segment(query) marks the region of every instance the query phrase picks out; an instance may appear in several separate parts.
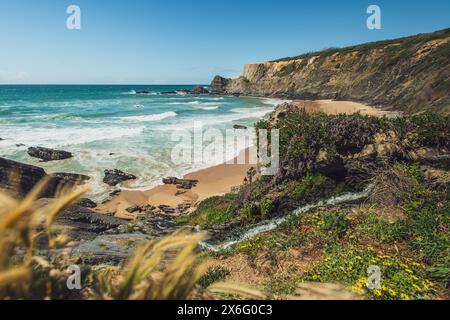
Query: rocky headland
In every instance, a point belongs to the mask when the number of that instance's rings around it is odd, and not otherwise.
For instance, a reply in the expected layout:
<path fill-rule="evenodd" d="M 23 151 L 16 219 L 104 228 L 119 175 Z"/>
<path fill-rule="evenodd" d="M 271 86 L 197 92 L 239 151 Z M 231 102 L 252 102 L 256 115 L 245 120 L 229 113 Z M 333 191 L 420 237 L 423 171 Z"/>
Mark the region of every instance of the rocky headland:
<path fill-rule="evenodd" d="M 335 48 L 272 61 L 245 65 L 243 75 L 233 80 L 216 75 L 211 84 L 212 94 L 244 95 L 309 100 L 325 99 L 357 101 L 373 106 L 380 106 L 388 109 L 414 113 L 426 110 L 443 113 L 450 113 L 450 32 L 450 28 L 440 31 L 397 39 L 364 44 L 345 48 Z"/>

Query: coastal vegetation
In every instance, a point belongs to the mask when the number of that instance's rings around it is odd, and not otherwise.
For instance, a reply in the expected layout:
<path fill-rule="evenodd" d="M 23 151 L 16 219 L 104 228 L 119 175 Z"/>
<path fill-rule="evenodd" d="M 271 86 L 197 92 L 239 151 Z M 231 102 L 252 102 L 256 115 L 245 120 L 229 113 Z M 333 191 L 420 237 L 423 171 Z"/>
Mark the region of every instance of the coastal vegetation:
<path fill-rule="evenodd" d="M 208 206 L 199 208 L 192 216 L 195 221 L 207 221 L 202 225 L 212 227 L 216 239 L 223 239 L 225 233 L 231 236 L 259 221 L 269 220 L 279 216 L 290 217 L 272 231 L 263 232 L 238 242 L 225 250 L 219 250 L 211 254 L 223 268 L 227 268 L 226 278 L 233 279 L 240 277 L 233 271 L 235 262 L 242 264 L 242 259 L 256 270 L 257 278 L 254 284 L 271 298 L 294 295 L 302 283 L 341 283 L 354 292 L 368 299 L 418 299 L 446 297 L 449 283 L 450 240 L 448 229 L 450 225 L 449 178 L 449 116 L 426 114 L 397 118 L 379 118 L 356 115 L 328 116 L 324 114 L 309 114 L 286 103 L 278 107 L 270 117 L 257 123 L 256 128 L 281 128 L 280 146 L 281 167 L 274 177 L 259 177 L 252 185 L 244 184 L 236 193 L 208 199 Z M 296 208 L 348 192 L 360 190 L 369 184 L 372 188 L 369 196 L 361 202 L 315 208 L 302 214 L 292 214 Z M 381 288 L 368 290 L 368 266 L 379 266 L 382 276 Z M 226 216 L 219 229 L 215 228 L 212 216 Z M 297 262 L 286 262 L 287 257 Z M 289 270 L 280 272 L 280 268 Z"/>

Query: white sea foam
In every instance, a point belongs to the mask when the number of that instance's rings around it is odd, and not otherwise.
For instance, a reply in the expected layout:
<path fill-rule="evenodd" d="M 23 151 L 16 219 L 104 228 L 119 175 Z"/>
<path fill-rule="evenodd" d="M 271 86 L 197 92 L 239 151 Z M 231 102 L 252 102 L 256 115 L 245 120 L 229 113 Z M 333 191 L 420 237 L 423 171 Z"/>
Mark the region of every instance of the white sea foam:
<path fill-rule="evenodd" d="M 197 106 L 199 107 L 194 107 L 194 109 L 198 109 L 209 110 L 217 109 L 222 103 L 218 102 L 206 102 L 195 100 L 197 101 L 183 102 L 171 102 L 166 104 L 171 105 L 178 105 L 183 106 L 181 105 L 188 106 Z M 215 108 L 210 108 L 213 107 Z"/>
<path fill-rule="evenodd" d="M 197 100 L 196 101 L 184 102 L 181 101 L 168 103 L 170 105 L 199 105 L 203 103 Z"/>
<path fill-rule="evenodd" d="M 267 104 L 275 106 L 286 102 L 291 102 L 291 100 L 280 99 L 276 98 L 265 98 L 261 101 L 265 104 Z"/>
<path fill-rule="evenodd" d="M 174 117 L 177 116 L 177 113 L 171 111 L 169 112 L 165 112 L 160 114 L 148 115 L 135 116 L 123 117 L 120 118 L 121 120 L 135 122 L 146 122 L 159 121 L 170 117 Z"/>
<path fill-rule="evenodd" d="M 11 130 L 6 131 L 3 135 L 4 141 L 4 146 L 15 146 L 16 143 L 21 143 L 30 146 L 40 145 L 52 148 L 53 147 L 57 147 L 81 144 L 102 140 L 106 140 L 139 135 L 143 132 L 144 128 L 143 126 L 130 128 L 118 127 L 88 128 L 84 127 L 46 128 L 32 128 L 28 127 Z"/>
<path fill-rule="evenodd" d="M 194 121 L 197 121 L 209 126 L 230 123 L 241 120 L 253 118 L 260 118 L 271 112 L 274 109 L 270 108 L 263 107 L 261 108 L 240 108 L 232 109 L 229 114 L 224 114 L 219 117 L 218 116 L 206 115 L 202 117 L 184 119 L 175 123 L 167 124 L 163 124 L 159 126 L 155 127 L 155 129 L 160 130 L 184 130 L 193 128 Z"/>
<path fill-rule="evenodd" d="M 270 107 L 259 107 L 257 108 L 236 108 L 231 110 L 232 112 L 241 115 L 235 120 L 238 120 L 242 118 L 251 118 L 256 117 L 254 118 L 259 118 L 263 117 L 269 113 L 274 109 Z"/>
<path fill-rule="evenodd" d="M 204 110 L 206 111 L 211 110 L 215 110 L 219 108 L 219 106 L 213 106 L 207 107 L 209 106 L 206 106 L 202 107 L 196 107 L 193 109 Z"/>

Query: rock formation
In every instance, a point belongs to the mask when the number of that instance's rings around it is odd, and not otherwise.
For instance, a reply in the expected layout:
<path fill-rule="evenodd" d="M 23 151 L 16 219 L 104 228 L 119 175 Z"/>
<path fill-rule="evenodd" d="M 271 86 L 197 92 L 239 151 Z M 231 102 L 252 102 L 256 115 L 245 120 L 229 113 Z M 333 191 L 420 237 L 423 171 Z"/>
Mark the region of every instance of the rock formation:
<path fill-rule="evenodd" d="M 28 148 L 28 154 L 32 157 L 38 158 L 44 161 L 50 161 L 67 159 L 72 157 L 72 154 L 69 152 L 61 150 L 57 150 L 41 147 L 32 147 Z"/>
<path fill-rule="evenodd" d="M 133 180 L 137 179 L 137 177 L 131 174 L 125 173 L 119 170 L 115 169 L 113 170 L 106 170 L 104 171 L 105 175 L 103 181 L 105 183 L 111 186 L 115 186 L 120 183 L 129 180 Z"/>
<path fill-rule="evenodd" d="M 193 89 L 192 93 L 197 95 L 204 94 L 209 94 L 209 91 L 202 86 L 197 86 Z"/>
<path fill-rule="evenodd" d="M 226 79 L 216 75 L 210 86 L 213 94 L 235 94 L 280 97 L 295 99 L 328 99 L 361 101 L 373 105 L 378 105 L 411 113 L 424 110 L 431 110 L 443 113 L 450 113 L 450 32 L 450 28 L 441 31 L 393 40 L 370 43 L 339 49 L 332 49 L 268 62 L 245 65 L 243 75 L 236 79 Z"/>
<path fill-rule="evenodd" d="M 166 177 L 168 178 L 163 178 L 163 183 L 165 184 L 169 184 L 176 185 L 178 189 L 190 189 L 196 186 L 198 182 L 198 180 L 180 179 L 179 179 L 175 177 Z"/>
<path fill-rule="evenodd" d="M 90 178 L 88 176 L 70 173 L 56 173 L 48 175 L 42 168 L 10 160 L 4 158 L 0 158 L 0 188 L 1 188 L 17 196 L 22 197 L 29 193 L 34 186 L 45 177 L 50 178 L 40 197 L 53 197 L 58 190 L 63 187 L 69 187 L 83 183 Z"/>

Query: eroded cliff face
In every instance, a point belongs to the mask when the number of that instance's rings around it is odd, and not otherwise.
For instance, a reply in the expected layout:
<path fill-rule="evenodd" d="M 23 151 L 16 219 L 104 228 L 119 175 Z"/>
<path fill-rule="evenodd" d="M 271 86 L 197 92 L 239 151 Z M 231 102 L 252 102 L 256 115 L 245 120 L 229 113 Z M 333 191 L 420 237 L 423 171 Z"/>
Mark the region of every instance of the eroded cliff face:
<path fill-rule="evenodd" d="M 227 79 L 217 76 L 211 84 L 213 93 L 284 97 L 292 99 L 322 99 L 355 100 L 392 109 L 413 112 L 432 110 L 443 113 L 450 113 L 450 28 L 438 32 L 399 39 L 366 44 L 340 49 L 331 49 L 324 51 L 276 61 L 245 65 L 243 75 L 236 79 Z"/>

